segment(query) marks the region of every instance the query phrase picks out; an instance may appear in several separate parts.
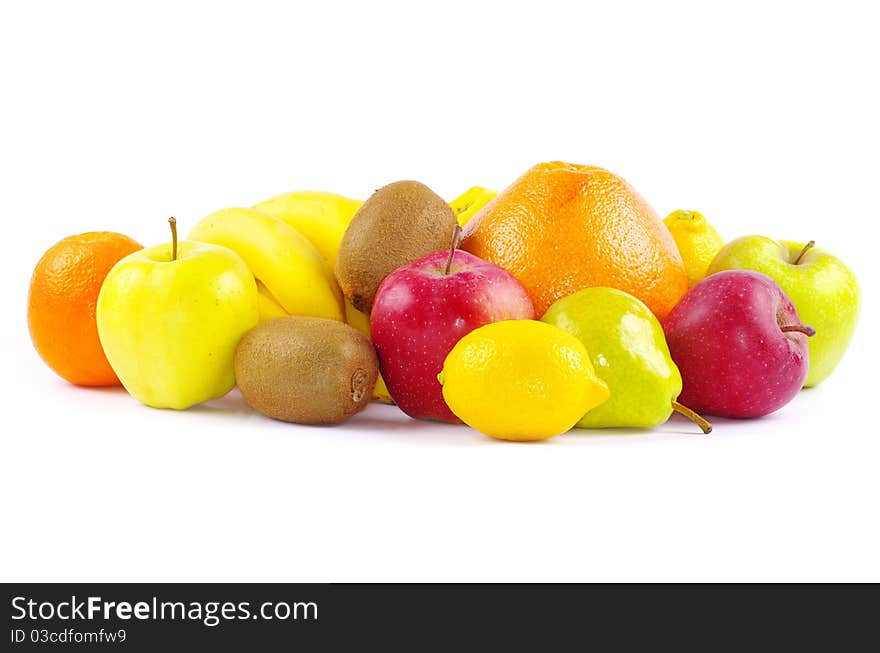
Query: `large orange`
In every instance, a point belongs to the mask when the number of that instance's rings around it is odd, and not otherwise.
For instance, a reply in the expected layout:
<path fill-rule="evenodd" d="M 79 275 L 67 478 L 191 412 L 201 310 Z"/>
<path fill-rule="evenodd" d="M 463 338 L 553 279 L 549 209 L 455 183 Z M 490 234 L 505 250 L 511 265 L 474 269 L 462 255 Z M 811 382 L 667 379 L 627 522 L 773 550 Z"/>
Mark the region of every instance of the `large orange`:
<path fill-rule="evenodd" d="M 32 276 L 28 298 L 28 324 L 33 343 L 40 356 L 59 376 L 74 384 L 86 386 L 119 385 L 119 380 L 108 363 L 99 339 L 96 323 L 96 303 L 101 286 L 107 274 L 117 261 L 142 247 L 139 243 L 122 234 L 110 232 L 90 232 L 63 239 L 48 250 L 39 261 Z"/>
<path fill-rule="evenodd" d="M 556 162 L 535 165 L 475 215 L 465 226 L 462 248 L 511 272 L 528 291 L 538 315 L 542 315 L 554 301 L 586 287 L 607 286 L 622 290 L 639 298 L 662 320 L 689 288 L 685 268 L 672 236 L 657 214 L 625 180 L 601 168 Z"/>

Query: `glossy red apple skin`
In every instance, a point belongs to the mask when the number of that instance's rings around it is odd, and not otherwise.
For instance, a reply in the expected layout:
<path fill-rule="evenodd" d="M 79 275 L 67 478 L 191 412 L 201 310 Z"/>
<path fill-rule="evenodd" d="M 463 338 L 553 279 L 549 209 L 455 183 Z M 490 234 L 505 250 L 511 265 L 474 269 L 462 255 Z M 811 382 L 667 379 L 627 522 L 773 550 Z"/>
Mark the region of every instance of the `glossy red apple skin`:
<path fill-rule="evenodd" d="M 447 355 L 461 337 L 484 324 L 511 319 L 535 319 L 534 308 L 523 286 L 506 270 L 461 250 L 455 250 L 449 275 L 444 274 L 449 251 L 434 253 L 392 272 L 383 282 L 377 292 L 371 314 L 371 337 L 377 352 L 381 372 L 392 398 L 403 412 L 414 418 L 459 423 L 444 401 L 441 386 L 437 379 Z"/>
<path fill-rule="evenodd" d="M 801 324 L 794 306 L 776 282 L 764 274 L 749 271 L 735 270 L 710 275 L 688 291 L 667 317 L 663 325 L 672 358 L 681 371 L 684 387 L 677 401 L 700 413 L 733 418 L 759 417 L 774 412 L 789 402 L 802 389 L 809 367 L 807 336 L 799 332 L 782 332 L 781 326 Z"/>

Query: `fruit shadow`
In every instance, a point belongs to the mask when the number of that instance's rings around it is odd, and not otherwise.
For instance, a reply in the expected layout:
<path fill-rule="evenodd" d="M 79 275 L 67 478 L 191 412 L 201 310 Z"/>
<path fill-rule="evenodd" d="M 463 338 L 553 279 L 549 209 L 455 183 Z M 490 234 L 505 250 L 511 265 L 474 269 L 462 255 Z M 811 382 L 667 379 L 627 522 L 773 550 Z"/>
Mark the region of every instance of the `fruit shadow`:
<path fill-rule="evenodd" d="M 439 422 L 413 419 L 401 413 L 396 407 L 376 404 L 371 406 L 345 423 L 346 431 L 356 431 L 386 439 L 408 444 L 423 443 L 427 441 L 469 446 L 486 444 L 490 439 L 463 425 L 456 425 Z"/>
<path fill-rule="evenodd" d="M 224 415 L 235 414 L 247 415 L 256 413 L 246 403 L 237 388 L 235 388 L 224 396 L 219 398 L 210 400 L 189 408 L 188 412 L 208 414 L 220 414 Z"/>
<path fill-rule="evenodd" d="M 404 414 L 396 407 L 374 402 L 368 405 L 366 409 L 340 424 L 318 425 L 291 424 L 261 415 L 246 404 L 237 388 L 224 397 L 208 401 L 191 408 L 186 411 L 216 416 L 239 415 L 248 419 L 265 420 L 269 426 L 277 428 L 277 433 L 299 431 L 320 432 L 322 438 L 338 434 L 346 438 L 355 432 L 361 437 L 379 438 L 409 444 L 419 444 L 427 441 L 469 445 L 493 443 L 494 441 L 464 426 L 412 419 Z"/>
<path fill-rule="evenodd" d="M 658 431 L 658 429 L 615 427 L 613 428 L 589 429 L 575 428 L 558 438 L 554 438 L 549 442 L 560 441 L 570 446 L 574 444 L 584 444 L 597 445 L 603 443 L 641 442 L 662 437 L 674 436 L 679 437 L 679 433 L 667 431 Z M 701 434 L 698 429 L 696 434 Z"/>
<path fill-rule="evenodd" d="M 112 396 L 116 395 L 128 397 L 128 393 L 121 385 L 113 386 L 78 386 L 70 384 L 64 381 L 59 380 L 58 387 L 69 393 L 71 387 L 74 392 L 86 393 L 90 395 L 99 394 Z"/>
<path fill-rule="evenodd" d="M 713 420 L 713 430 L 711 434 L 704 434 L 693 422 L 674 413 L 667 422 L 656 427 L 621 427 L 588 429 L 580 428 L 573 428 L 565 437 L 566 441 L 579 440 L 593 443 L 616 441 L 638 442 L 663 438 L 696 437 L 700 438 L 710 437 L 717 432 L 716 428 L 720 422 L 728 422 L 732 420 Z"/>
<path fill-rule="evenodd" d="M 647 440 L 714 437 L 723 434 L 736 433 L 744 420 L 712 418 L 713 433 L 705 436 L 693 422 L 674 413 L 665 424 L 652 428 L 573 429 L 560 437 L 537 441 L 506 441 L 488 437 L 464 425 L 455 425 L 438 422 L 413 419 L 401 413 L 397 407 L 373 402 L 363 411 L 340 425 L 293 425 L 298 429 L 344 434 L 355 432 L 367 437 L 408 444 L 422 444 L 429 442 L 459 446 L 593 446 L 605 443 L 638 443 Z M 188 412 L 222 416 L 233 414 L 268 421 L 283 427 L 292 426 L 260 415 L 246 404 L 239 391 L 235 389 L 224 397 L 206 402 L 190 408 Z M 124 393 L 123 388 L 101 388 L 100 391 Z M 773 414 L 762 419 L 772 422 Z"/>

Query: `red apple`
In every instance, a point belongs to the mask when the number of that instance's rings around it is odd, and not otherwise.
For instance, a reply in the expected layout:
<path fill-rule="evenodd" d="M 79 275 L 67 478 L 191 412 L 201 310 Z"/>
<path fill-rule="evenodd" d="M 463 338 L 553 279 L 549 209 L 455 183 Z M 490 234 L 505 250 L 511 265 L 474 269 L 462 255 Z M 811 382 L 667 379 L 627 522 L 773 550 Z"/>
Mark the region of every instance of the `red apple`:
<path fill-rule="evenodd" d="M 775 281 L 762 273 L 737 270 L 713 274 L 690 289 L 669 314 L 663 324 L 672 359 L 680 369 L 684 386 L 678 400 L 697 412 L 735 418 L 757 417 L 771 413 L 788 403 L 804 385 L 809 365 L 807 337 L 816 332 L 810 327 L 802 324 L 792 303 Z"/>
<path fill-rule="evenodd" d="M 442 369 L 445 358 L 458 340 L 471 331 L 488 323 L 516 319 L 534 319 L 534 308 L 523 286 L 506 270 L 461 250 L 434 253 L 398 269 L 385 278 L 377 292 L 371 314 L 371 334 L 378 356 L 381 372 L 391 396 L 403 412 L 412 417 L 455 423 L 459 422 L 446 405 L 437 376 Z"/>

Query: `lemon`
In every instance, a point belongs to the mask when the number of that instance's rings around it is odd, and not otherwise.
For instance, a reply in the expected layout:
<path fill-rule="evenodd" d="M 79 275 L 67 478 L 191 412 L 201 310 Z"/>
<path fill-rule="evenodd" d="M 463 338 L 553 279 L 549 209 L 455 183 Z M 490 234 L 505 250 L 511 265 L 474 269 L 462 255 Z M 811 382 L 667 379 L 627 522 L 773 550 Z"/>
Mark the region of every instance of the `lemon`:
<path fill-rule="evenodd" d="M 689 288 L 706 277 L 708 267 L 725 243 L 719 234 L 706 220 L 703 215 L 695 211 L 678 210 L 672 213 L 664 219 L 664 223 L 672 234 L 683 260 L 688 278 Z"/>
<path fill-rule="evenodd" d="M 450 352 L 438 377 L 445 400 L 454 414 L 471 427 L 495 438 L 510 440 L 541 440 L 566 432 L 588 411 L 606 401 L 610 394 L 607 385 L 597 377 L 585 347 L 576 337 L 559 327 L 532 320 L 510 320 L 485 325 L 464 336 Z"/>

